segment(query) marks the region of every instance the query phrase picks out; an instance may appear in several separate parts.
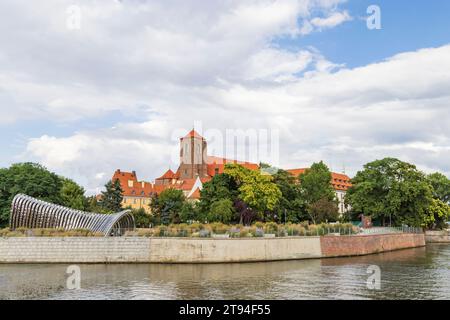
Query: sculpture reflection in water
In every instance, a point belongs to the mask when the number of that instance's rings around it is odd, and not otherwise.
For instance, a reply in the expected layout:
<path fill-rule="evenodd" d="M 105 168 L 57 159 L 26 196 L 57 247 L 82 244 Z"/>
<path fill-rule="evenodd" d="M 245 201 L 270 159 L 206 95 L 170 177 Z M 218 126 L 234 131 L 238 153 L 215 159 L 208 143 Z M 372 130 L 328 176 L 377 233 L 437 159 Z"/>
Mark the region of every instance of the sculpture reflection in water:
<path fill-rule="evenodd" d="M 10 228 L 14 230 L 21 227 L 33 229 L 34 228 L 61 228 L 67 230 L 84 229 L 89 231 L 102 233 L 106 236 L 121 236 L 127 231 L 135 229 L 135 220 L 129 209 L 115 214 L 107 214 L 89 213 L 64 207 L 59 205 L 52 204 L 21 194 L 13 198 L 10 219 Z"/>

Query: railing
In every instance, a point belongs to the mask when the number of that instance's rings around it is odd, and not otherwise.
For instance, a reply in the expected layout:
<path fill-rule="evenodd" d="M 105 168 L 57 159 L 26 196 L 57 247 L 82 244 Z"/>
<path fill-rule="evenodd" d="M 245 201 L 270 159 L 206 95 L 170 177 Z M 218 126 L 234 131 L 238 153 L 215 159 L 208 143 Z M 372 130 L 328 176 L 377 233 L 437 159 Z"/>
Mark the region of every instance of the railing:
<path fill-rule="evenodd" d="M 399 227 L 379 227 L 367 228 L 365 229 L 361 228 L 360 234 L 365 234 L 369 235 L 376 234 L 383 234 L 404 233 L 411 233 L 418 234 L 423 233 L 423 232 L 422 228 L 411 227 L 407 226 L 403 226 Z"/>

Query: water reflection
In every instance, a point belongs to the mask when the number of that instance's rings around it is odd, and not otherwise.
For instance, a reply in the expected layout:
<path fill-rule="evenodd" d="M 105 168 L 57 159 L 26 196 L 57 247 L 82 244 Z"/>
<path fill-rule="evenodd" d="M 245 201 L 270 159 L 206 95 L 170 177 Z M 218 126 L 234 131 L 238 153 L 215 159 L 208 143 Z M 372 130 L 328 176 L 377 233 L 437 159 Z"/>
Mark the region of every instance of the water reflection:
<path fill-rule="evenodd" d="M 361 257 L 262 263 L 198 265 L 82 265 L 81 290 L 66 290 L 66 265 L 0 265 L 0 299 L 383 299 L 450 299 L 450 245 L 432 245 L 426 247 Z M 369 265 L 378 265 L 381 269 L 381 290 L 375 291 L 367 289 L 366 282 L 368 277 L 366 270 Z"/>

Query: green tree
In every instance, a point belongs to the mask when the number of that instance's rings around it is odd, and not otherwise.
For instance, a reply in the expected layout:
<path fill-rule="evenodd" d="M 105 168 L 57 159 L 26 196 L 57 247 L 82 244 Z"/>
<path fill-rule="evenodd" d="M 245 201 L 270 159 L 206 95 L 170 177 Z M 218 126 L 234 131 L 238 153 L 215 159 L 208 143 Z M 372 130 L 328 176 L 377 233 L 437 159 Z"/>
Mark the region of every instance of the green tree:
<path fill-rule="evenodd" d="M 224 174 L 218 174 L 213 177 L 209 182 L 204 183 L 202 190 L 200 192 L 200 200 L 198 204 L 198 210 L 200 215 L 198 220 L 205 220 L 211 208 L 211 205 L 216 202 L 222 200 L 227 199 L 233 202 L 237 197 L 239 193 L 237 186 L 234 180 L 230 175 Z"/>
<path fill-rule="evenodd" d="M 319 223 L 328 220 L 337 220 L 336 215 L 338 210 L 335 192 L 331 184 L 332 176 L 331 172 L 327 166 L 322 162 L 315 163 L 308 169 L 298 177 L 300 184 L 300 193 L 306 205 L 306 210 L 310 218 L 313 223 Z"/>
<path fill-rule="evenodd" d="M 384 158 L 386 159 L 374 161 L 365 165 L 363 170 L 357 173 L 354 179 L 352 179 L 353 187 L 348 190 L 346 199 L 356 214 L 363 214 L 367 216 L 371 216 L 373 220 L 380 219 L 384 225 L 390 220 L 395 225 L 405 224 L 418 227 L 422 224 L 427 210 L 431 203 L 432 197 L 432 188 L 428 182 L 424 174 L 413 165 L 394 158 Z"/>
<path fill-rule="evenodd" d="M 62 204 L 61 193 L 62 181 L 57 175 L 49 171 L 44 167 L 38 164 L 32 163 L 20 163 L 18 164 L 13 164 L 10 168 L 0 169 L 0 226 L 2 227 L 6 226 L 9 222 L 11 203 L 14 196 L 20 193 L 46 201 L 58 204 Z"/>
<path fill-rule="evenodd" d="M 207 216 L 207 219 L 209 223 L 216 222 L 221 222 L 226 224 L 230 223 L 233 219 L 235 215 L 235 211 L 233 206 L 233 202 L 229 199 L 220 199 L 222 200 L 218 200 L 212 204 L 209 212 Z"/>
<path fill-rule="evenodd" d="M 105 188 L 106 190 L 102 192 L 102 195 L 100 204 L 103 209 L 108 211 L 111 213 L 118 212 L 122 210 L 123 193 L 120 182 L 117 178 L 116 180 L 112 181 L 111 180 L 106 183 Z"/>
<path fill-rule="evenodd" d="M 312 203 L 313 204 L 308 205 L 308 212 L 310 217 L 313 224 L 318 224 L 326 222 L 334 222 L 338 220 L 339 216 L 338 208 L 336 205 L 335 201 L 331 201 L 325 198 L 323 198 L 316 201 Z"/>
<path fill-rule="evenodd" d="M 446 223 L 450 218 L 450 206 L 442 201 L 438 199 L 433 199 L 430 205 L 427 209 L 424 217 L 422 226 L 431 229 L 442 229 L 447 227 Z"/>
<path fill-rule="evenodd" d="M 332 175 L 328 167 L 322 162 L 312 164 L 311 168 L 305 170 L 305 172 L 299 175 L 300 189 L 303 197 L 308 205 L 310 205 L 320 200 L 325 199 L 332 201 L 335 199 L 335 192 L 331 184 Z"/>
<path fill-rule="evenodd" d="M 167 225 L 171 223 L 180 223 L 181 219 L 180 214 L 184 207 L 186 202 L 186 199 L 182 191 L 176 189 L 170 188 L 163 191 L 157 196 L 154 197 L 151 203 L 152 212 L 156 216 L 158 221 L 162 224 Z"/>
<path fill-rule="evenodd" d="M 145 211 L 145 209 L 141 208 L 139 209 L 131 209 L 131 212 L 134 217 L 136 226 L 138 228 L 149 228 L 149 227 L 152 222 L 152 216 Z"/>
<path fill-rule="evenodd" d="M 187 201 L 185 201 L 181 209 L 180 214 L 180 222 L 185 223 L 191 223 L 194 221 L 204 221 L 203 217 L 199 212 L 198 208 L 194 203 Z"/>
<path fill-rule="evenodd" d="M 282 195 L 277 185 L 272 180 L 272 176 L 266 174 L 265 176 L 258 171 L 250 170 L 239 165 L 235 164 L 226 164 L 224 172 L 232 177 L 237 184 L 239 193 L 238 197 L 256 211 L 261 219 L 265 212 L 273 212 L 278 204 Z"/>
<path fill-rule="evenodd" d="M 61 200 L 63 205 L 67 207 L 79 210 L 86 210 L 86 199 L 84 195 L 85 191 L 84 189 L 72 180 L 65 178 L 61 178 L 62 183 L 62 187 L 60 193 Z"/>
<path fill-rule="evenodd" d="M 449 179 L 444 175 L 440 173 L 434 173 L 427 176 L 427 179 L 433 188 L 433 197 L 440 200 L 445 203 L 449 203 L 450 201 L 450 179 Z"/>
<path fill-rule="evenodd" d="M 296 178 L 288 172 L 284 170 L 278 170 L 273 176 L 273 182 L 277 185 L 281 192 L 281 196 L 279 204 L 275 210 L 275 213 L 278 218 L 278 222 L 285 222 L 297 223 L 308 219 L 305 203 L 301 193 L 301 189 L 299 183 L 297 183 Z"/>

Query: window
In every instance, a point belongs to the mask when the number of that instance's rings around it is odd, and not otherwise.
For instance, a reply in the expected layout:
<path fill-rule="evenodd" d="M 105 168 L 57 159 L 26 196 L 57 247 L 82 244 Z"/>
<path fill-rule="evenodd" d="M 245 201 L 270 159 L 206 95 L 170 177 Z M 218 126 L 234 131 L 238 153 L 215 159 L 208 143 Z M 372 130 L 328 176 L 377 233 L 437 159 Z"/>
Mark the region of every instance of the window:
<path fill-rule="evenodd" d="M 132 188 L 133 186 L 133 180 L 128 180 L 128 187 Z"/>
<path fill-rule="evenodd" d="M 134 199 L 134 204 L 137 204 L 137 199 Z"/>

